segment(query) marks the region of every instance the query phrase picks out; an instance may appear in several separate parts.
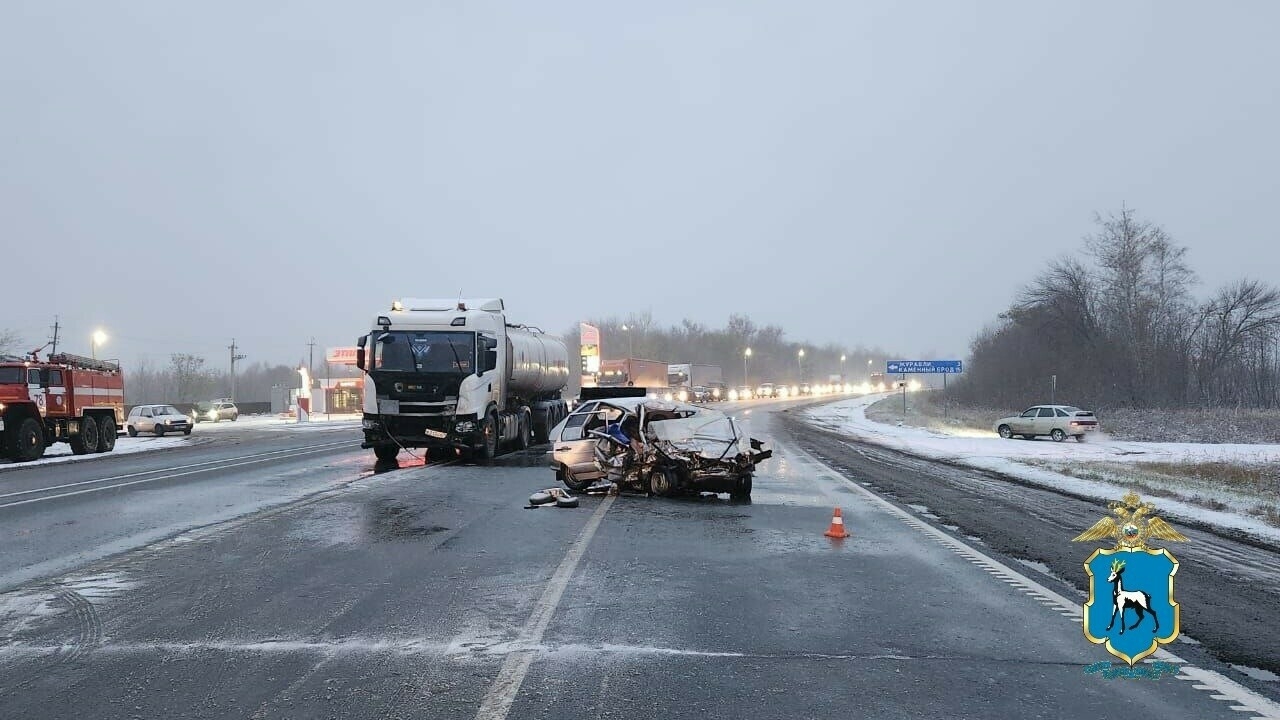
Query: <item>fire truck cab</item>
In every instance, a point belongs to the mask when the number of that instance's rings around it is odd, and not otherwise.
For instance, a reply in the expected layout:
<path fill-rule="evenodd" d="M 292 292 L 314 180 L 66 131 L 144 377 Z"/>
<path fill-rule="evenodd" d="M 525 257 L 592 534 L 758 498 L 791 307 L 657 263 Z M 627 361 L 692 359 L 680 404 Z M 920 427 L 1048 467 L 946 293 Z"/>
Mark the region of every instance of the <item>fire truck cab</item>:
<path fill-rule="evenodd" d="M 0 457 L 20 461 L 30 461 L 40 458 L 48 446 L 57 442 L 68 442 L 75 454 L 108 452 L 114 449 L 124 410 L 123 376 L 117 363 L 92 359 L 66 353 L 53 355 L 41 362 L 33 352 L 30 358 L 0 356 Z"/>

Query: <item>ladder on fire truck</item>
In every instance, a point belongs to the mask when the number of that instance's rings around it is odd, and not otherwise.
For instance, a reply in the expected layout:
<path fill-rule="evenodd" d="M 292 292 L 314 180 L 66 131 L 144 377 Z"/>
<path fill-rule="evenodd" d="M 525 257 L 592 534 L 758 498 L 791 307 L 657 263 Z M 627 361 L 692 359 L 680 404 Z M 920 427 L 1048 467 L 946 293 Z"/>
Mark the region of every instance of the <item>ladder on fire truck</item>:
<path fill-rule="evenodd" d="M 80 369 L 92 370 L 106 372 L 118 372 L 120 368 L 118 363 L 104 360 L 100 360 L 68 353 L 58 353 L 49 356 L 47 362 L 51 364 L 58 364 Z"/>

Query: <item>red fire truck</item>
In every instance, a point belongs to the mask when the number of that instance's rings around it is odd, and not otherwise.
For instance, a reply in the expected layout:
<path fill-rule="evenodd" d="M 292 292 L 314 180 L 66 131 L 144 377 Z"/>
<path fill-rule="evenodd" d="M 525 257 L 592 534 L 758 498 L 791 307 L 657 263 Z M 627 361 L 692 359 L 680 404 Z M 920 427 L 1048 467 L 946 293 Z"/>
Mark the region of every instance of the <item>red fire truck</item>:
<path fill-rule="evenodd" d="M 40 458 L 49 444 L 67 441 L 75 454 L 113 451 L 124 408 L 123 377 L 118 364 L 65 353 L 54 354 L 41 362 L 33 352 L 29 358 L 0 357 L 0 456 L 19 461 L 30 461 Z"/>

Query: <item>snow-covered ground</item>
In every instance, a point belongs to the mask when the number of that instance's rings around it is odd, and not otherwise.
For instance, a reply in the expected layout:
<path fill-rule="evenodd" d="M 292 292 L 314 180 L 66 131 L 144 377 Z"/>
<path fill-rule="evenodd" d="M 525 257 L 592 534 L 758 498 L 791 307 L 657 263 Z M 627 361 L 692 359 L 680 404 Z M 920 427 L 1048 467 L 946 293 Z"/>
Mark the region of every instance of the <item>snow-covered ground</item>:
<path fill-rule="evenodd" d="M 33 462 L 21 463 L 0 459 L 0 471 L 75 461 L 87 461 L 107 457 L 168 449 L 211 441 L 212 437 L 237 431 L 260 430 L 287 432 L 305 432 L 332 429 L 359 428 L 361 416 L 348 414 L 342 415 L 334 414 L 327 420 L 324 415 L 313 416 L 310 422 L 298 423 L 295 419 L 272 415 L 241 416 L 237 421 L 206 422 L 198 423 L 190 436 L 169 434 L 162 437 L 143 435 L 137 437 L 119 436 L 114 450 L 110 453 L 74 455 L 68 443 L 57 443 L 49 447 L 41 459 Z"/>
<path fill-rule="evenodd" d="M 68 443 L 57 443 L 47 448 L 44 457 L 36 461 L 17 463 L 7 460 L 0 459 L 0 472 L 9 469 L 27 468 L 50 464 L 78 461 L 85 461 L 125 454 L 130 454 L 168 449 L 200 442 L 200 437 L 194 436 L 168 435 L 163 437 L 143 436 L 132 438 L 125 436 L 119 437 L 115 448 L 111 453 L 74 455 Z"/>
<path fill-rule="evenodd" d="M 949 461 L 980 469 L 1000 472 L 1031 483 L 1062 489 L 1075 494 L 1106 500 L 1116 500 L 1131 488 L 1118 481 L 1104 481 L 1072 476 L 1035 466 L 1098 463 L 1132 463 L 1160 462 L 1188 464 L 1214 462 L 1248 465 L 1280 462 L 1280 445 L 1116 442 L 1102 435 L 1082 444 L 1071 440 L 1063 442 L 1000 439 L 996 434 L 964 430 L 948 433 L 916 427 L 891 425 L 868 419 L 865 409 L 885 396 L 877 393 L 811 409 L 804 413 L 812 423 L 872 443 L 924 457 Z M 1212 510 L 1170 498 L 1150 498 L 1165 516 L 1180 517 L 1239 531 L 1280 543 L 1280 531 L 1245 512 L 1250 501 L 1223 489 L 1219 498 L 1229 506 L 1227 510 Z M 1186 487 L 1169 487 L 1170 492 L 1185 491 Z M 1145 476 L 1141 480 L 1150 485 L 1151 479 Z"/>

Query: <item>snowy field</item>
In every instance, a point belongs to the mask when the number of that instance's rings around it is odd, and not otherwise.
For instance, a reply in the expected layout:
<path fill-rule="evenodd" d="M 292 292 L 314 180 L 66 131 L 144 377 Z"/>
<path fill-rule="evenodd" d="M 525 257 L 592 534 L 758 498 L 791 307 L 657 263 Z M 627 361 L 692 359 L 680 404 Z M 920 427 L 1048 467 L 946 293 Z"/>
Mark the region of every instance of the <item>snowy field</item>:
<path fill-rule="evenodd" d="M 1263 499 L 1254 494 L 1221 487 L 1212 489 L 1216 510 L 1174 498 L 1194 499 L 1204 493 L 1187 482 L 1153 476 L 1142 471 L 1144 463 L 1200 465 L 1207 463 L 1258 466 L 1280 463 L 1280 444 L 1217 444 L 1114 441 L 1101 434 L 1082 444 L 1069 439 L 1059 444 L 1047 439 L 1033 441 L 1000 439 L 995 433 L 970 430 L 944 431 L 882 423 L 866 417 L 867 408 L 886 396 L 878 394 L 851 399 L 809 410 L 804 415 L 814 424 L 858 439 L 915 455 L 1003 473 L 1031 483 L 1065 490 L 1074 494 L 1105 500 L 1117 500 L 1130 488 L 1142 494 L 1153 486 L 1172 497 L 1150 497 L 1163 514 L 1228 528 L 1280 543 L 1280 530 L 1249 514 Z M 1053 470 L 1096 464 L 1121 468 L 1121 472 L 1069 474 Z M 1134 482 L 1126 483 L 1123 470 L 1126 466 L 1133 469 Z"/>
<path fill-rule="evenodd" d="M 44 457 L 36 461 L 17 463 L 7 460 L 0 459 L 0 472 L 10 469 L 27 468 L 74 461 L 89 461 L 100 458 L 170 449 L 203 441 L 193 433 L 193 436 L 167 435 L 163 437 L 141 436 L 134 438 L 123 436 L 118 438 L 115 449 L 109 453 L 74 455 L 68 443 L 57 443 L 47 448 Z"/>

